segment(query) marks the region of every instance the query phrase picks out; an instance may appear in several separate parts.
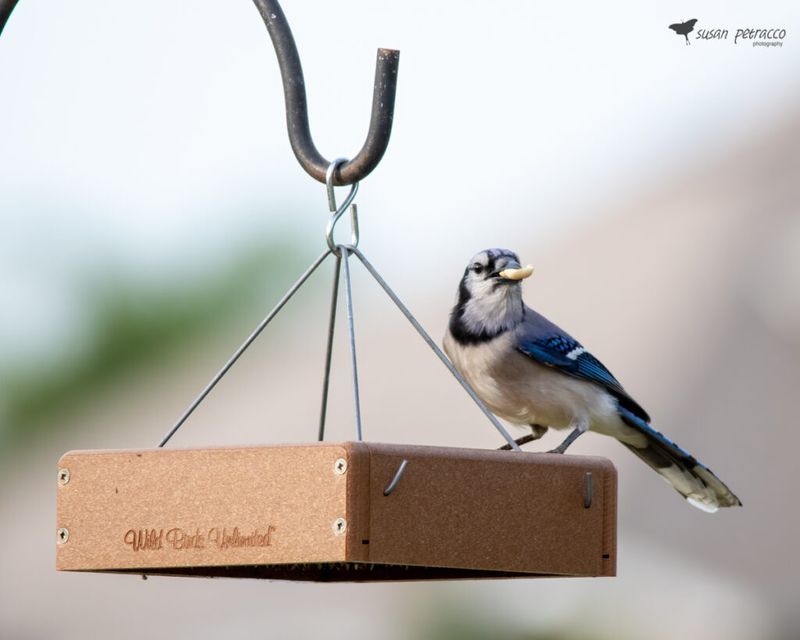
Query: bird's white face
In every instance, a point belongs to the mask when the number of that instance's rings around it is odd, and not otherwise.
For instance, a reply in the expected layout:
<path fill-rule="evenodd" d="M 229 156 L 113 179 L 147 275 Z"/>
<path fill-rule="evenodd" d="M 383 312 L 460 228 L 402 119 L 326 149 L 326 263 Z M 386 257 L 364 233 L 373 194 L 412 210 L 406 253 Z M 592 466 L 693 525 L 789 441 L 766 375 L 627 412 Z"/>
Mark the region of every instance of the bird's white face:
<path fill-rule="evenodd" d="M 459 287 L 458 301 L 454 313 L 458 313 L 465 330 L 470 333 L 493 335 L 511 327 L 521 320 L 523 311 L 520 281 L 532 274 L 532 266 L 521 267 L 516 253 L 503 249 L 488 249 L 473 256 L 465 271 Z"/>

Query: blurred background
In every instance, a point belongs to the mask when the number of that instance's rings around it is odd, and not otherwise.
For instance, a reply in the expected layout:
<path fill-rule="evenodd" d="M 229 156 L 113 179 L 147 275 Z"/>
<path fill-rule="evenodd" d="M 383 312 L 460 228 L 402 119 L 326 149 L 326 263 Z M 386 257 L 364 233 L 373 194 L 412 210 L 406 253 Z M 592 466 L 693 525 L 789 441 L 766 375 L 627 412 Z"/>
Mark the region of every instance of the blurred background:
<path fill-rule="evenodd" d="M 264 26 L 251 2 L 86 1 L 22 0 L 0 40 L 0 633 L 3 638 L 161 637 L 426 638 L 800 638 L 797 566 L 800 514 L 790 501 L 798 488 L 794 451 L 800 444 L 794 401 L 800 386 L 800 4 L 789 2 L 614 3 L 402 2 L 283 3 L 304 64 L 314 139 L 326 158 L 356 154 L 367 128 L 377 46 L 402 50 L 394 131 L 387 155 L 358 193 L 363 250 L 434 337 L 442 336 L 461 272 L 472 253 L 487 247 L 509 246 L 537 268 L 525 285 L 526 301 L 582 340 L 653 415 L 654 424 L 709 464 L 743 500 L 745 507 L 709 516 L 692 508 L 619 444 L 590 433 L 571 451 L 610 457 L 620 470 L 618 578 L 348 585 L 58 574 L 54 570 L 55 475 L 57 458 L 68 449 L 152 447 L 260 318 L 324 246 L 325 188 L 302 172 L 288 147 L 278 66 Z M 305 442 L 315 439 L 331 266 L 298 295 L 173 440 L 173 446 Z M 497 433 L 357 265 L 354 280 L 365 433 L 369 440 L 489 448 L 501 445 Z M 785 28 L 782 48 L 693 39 L 691 47 L 667 25 L 694 18 L 698 28 Z M 335 347 L 329 439 L 353 439 L 346 337 L 340 330 Z M 554 447 L 554 434 L 532 449 Z"/>

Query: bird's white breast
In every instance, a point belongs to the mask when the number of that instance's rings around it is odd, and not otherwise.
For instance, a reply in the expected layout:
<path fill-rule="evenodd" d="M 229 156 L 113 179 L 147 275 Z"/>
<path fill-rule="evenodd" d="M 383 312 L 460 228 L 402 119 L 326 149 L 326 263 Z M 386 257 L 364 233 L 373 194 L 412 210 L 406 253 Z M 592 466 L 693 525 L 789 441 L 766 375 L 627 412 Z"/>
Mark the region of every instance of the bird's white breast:
<path fill-rule="evenodd" d="M 583 421 L 592 430 L 619 436 L 620 429 L 629 430 L 621 423 L 616 410 L 616 400 L 599 385 L 574 378 L 540 364 L 515 349 L 512 332 L 508 332 L 492 340 L 474 345 L 459 344 L 448 331 L 444 341 L 444 348 L 456 367 L 492 411 L 502 418 L 516 424 L 538 424 L 564 430 Z"/>

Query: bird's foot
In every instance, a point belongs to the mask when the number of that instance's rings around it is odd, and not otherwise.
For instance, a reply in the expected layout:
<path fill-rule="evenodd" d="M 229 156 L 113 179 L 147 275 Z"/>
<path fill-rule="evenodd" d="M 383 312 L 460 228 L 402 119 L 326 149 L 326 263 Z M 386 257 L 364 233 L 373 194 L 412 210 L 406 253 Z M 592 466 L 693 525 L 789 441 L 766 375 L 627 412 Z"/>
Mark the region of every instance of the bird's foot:
<path fill-rule="evenodd" d="M 532 433 L 518 438 L 514 441 L 517 446 L 521 446 L 530 442 L 540 439 L 547 431 L 548 427 L 536 424 L 531 425 Z M 511 450 L 512 446 L 508 443 L 498 448 L 498 450 Z"/>
<path fill-rule="evenodd" d="M 528 434 L 514 440 L 514 442 L 517 446 L 521 446 L 530 442 L 534 441 L 539 438 L 533 434 Z M 511 450 L 512 446 L 508 443 L 507 443 L 498 448 L 498 450 Z"/>
<path fill-rule="evenodd" d="M 567 436 L 561 444 L 547 452 L 550 453 L 563 454 L 568 448 L 580 435 L 586 431 L 586 427 L 581 424 L 574 428 L 572 432 Z"/>

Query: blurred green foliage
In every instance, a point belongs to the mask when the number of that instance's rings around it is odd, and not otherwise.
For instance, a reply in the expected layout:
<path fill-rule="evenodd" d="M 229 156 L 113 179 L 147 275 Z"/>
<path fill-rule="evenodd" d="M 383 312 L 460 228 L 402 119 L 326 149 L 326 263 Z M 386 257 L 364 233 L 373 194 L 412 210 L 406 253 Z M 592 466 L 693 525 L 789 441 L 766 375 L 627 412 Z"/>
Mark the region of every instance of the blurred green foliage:
<path fill-rule="evenodd" d="M 500 612 L 489 613 L 478 603 L 457 603 L 437 601 L 435 609 L 429 605 L 412 636 L 423 640 L 597 640 L 598 636 L 588 635 L 580 631 L 567 628 L 543 629 L 526 629 L 517 621 L 510 620 Z M 537 606 L 534 601 L 530 606 Z"/>
<path fill-rule="evenodd" d="M 280 243 L 268 241 L 253 242 L 212 271 L 207 269 L 189 282 L 168 275 L 147 285 L 108 269 L 100 282 L 75 284 L 76 294 L 83 289 L 88 318 L 92 318 L 88 341 L 73 353 L 13 367 L 0 365 L 0 405 L 2 412 L 0 423 L 0 457 L 10 454 L 18 445 L 59 426 L 61 417 L 83 404 L 106 385 L 169 356 L 217 330 L 247 310 L 262 309 L 275 301 L 295 273 L 299 274 L 304 264 L 294 239 L 283 234 Z"/>

